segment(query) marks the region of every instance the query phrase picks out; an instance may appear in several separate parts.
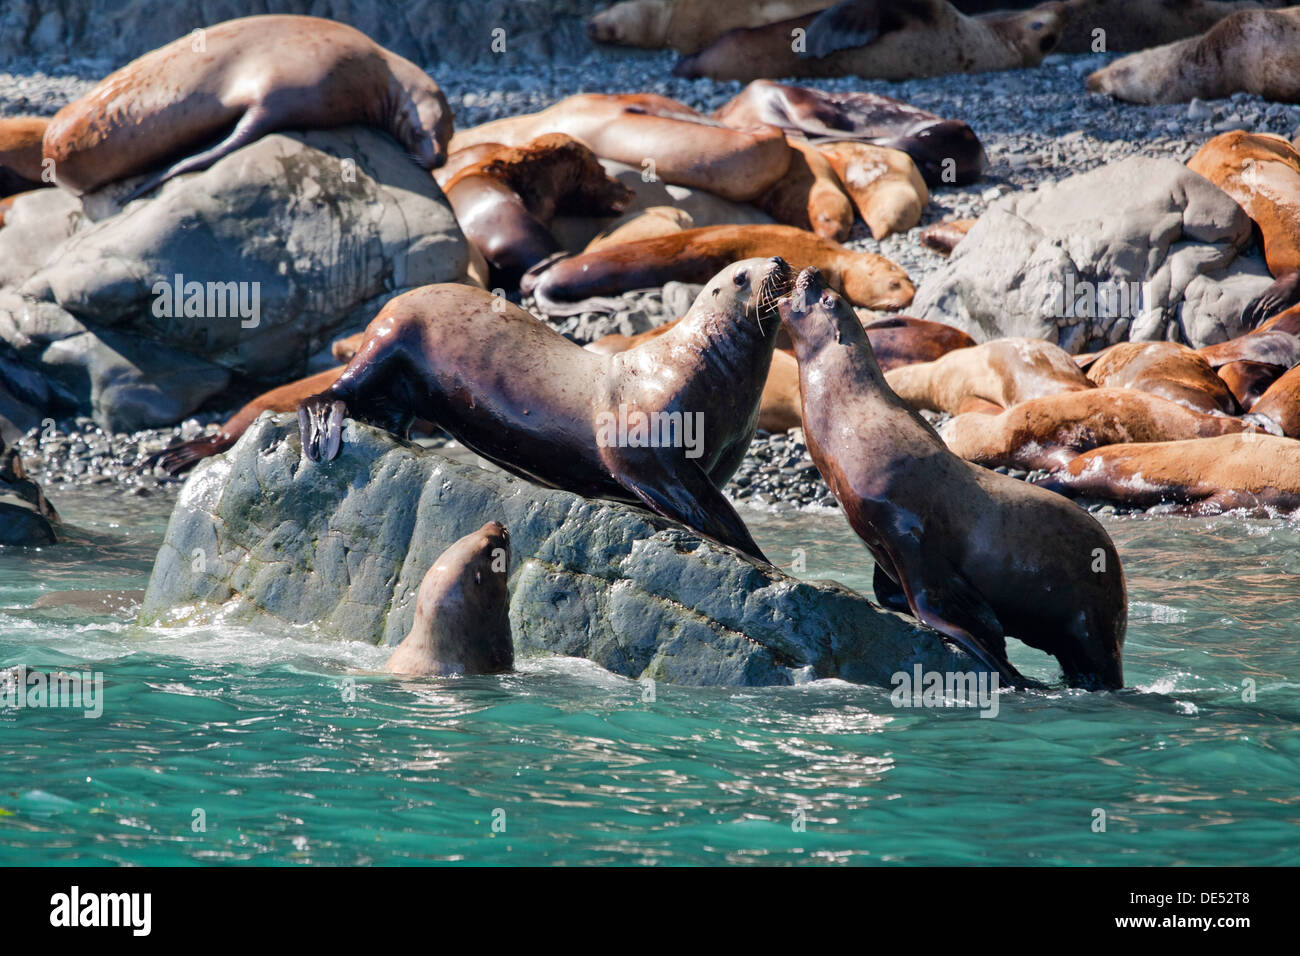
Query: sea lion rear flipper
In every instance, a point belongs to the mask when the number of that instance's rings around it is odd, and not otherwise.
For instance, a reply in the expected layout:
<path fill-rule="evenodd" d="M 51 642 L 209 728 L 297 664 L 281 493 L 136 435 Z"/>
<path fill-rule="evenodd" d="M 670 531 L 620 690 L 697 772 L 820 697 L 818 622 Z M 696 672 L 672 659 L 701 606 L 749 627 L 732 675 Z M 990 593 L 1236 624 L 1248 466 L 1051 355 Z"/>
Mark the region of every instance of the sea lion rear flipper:
<path fill-rule="evenodd" d="M 311 461 L 332 460 L 338 455 L 341 447 L 341 435 L 343 420 L 347 412 L 346 405 L 328 393 L 323 393 L 306 399 L 299 405 L 298 416 L 303 454 Z"/>
<path fill-rule="evenodd" d="M 226 138 L 204 151 L 179 161 L 144 181 L 121 201 L 123 205 L 140 197 L 180 174 L 206 169 L 222 158 L 262 136 L 267 130 L 263 128 L 264 111 L 256 106 L 248 109 Z"/>
<path fill-rule="evenodd" d="M 617 481 L 656 514 L 681 522 L 696 531 L 765 563 L 769 563 L 738 514 L 701 468 L 694 461 L 688 461 L 677 471 L 670 473 L 658 460 L 647 456 L 635 462 L 635 480 L 623 468 L 611 472 Z"/>
<path fill-rule="evenodd" d="M 1257 297 L 1244 308 L 1241 317 L 1245 329 L 1253 329 L 1259 326 L 1262 322 L 1300 302 L 1300 268 L 1282 274 Z"/>
<path fill-rule="evenodd" d="M 821 59 L 836 51 L 861 47 L 872 43 L 882 34 L 898 29 L 911 19 L 929 19 L 928 12 L 932 4 L 926 0 L 901 0 L 885 3 L 880 0 L 844 0 L 816 15 L 806 28 L 806 50 L 798 52 L 801 57 Z"/>

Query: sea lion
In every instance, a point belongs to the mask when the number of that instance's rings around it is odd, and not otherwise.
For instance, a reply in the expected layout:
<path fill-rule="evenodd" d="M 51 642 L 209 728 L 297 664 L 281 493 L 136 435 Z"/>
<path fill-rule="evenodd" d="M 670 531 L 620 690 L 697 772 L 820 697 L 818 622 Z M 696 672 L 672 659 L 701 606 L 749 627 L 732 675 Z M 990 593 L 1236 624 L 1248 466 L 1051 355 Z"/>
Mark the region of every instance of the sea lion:
<path fill-rule="evenodd" d="M 879 240 L 897 232 L 907 231 L 919 223 L 923 212 L 929 201 L 929 191 L 918 169 L 907 153 L 900 150 L 855 141 L 839 141 L 820 144 L 817 149 L 829 162 L 875 239 Z"/>
<path fill-rule="evenodd" d="M 1300 6 L 1281 10 L 1244 10 L 1227 16 L 1203 34 L 1125 56 L 1090 74 L 1086 85 L 1090 91 L 1108 94 L 1124 101 L 1142 104 L 1163 104 L 1225 98 L 1237 92 L 1253 93 L 1271 101 L 1300 102 Z"/>
<path fill-rule="evenodd" d="M 671 48 L 681 53 L 693 53 L 727 31 L 739 27 L 759 26 L 814 12 L 823 8 L 829 0 L 624 0 L 594 14 L 587 22 L 587 34 L 594 42 L 653 49 Z"/>
<path fill-rule="evenodd" d="M 415 64 L 383 48 L 352 27 L 324 18 L 266 14 L 227 21 L 205 29 L 199 39 L 190 34 L 133 61 L 57 112 L 44 136 L 44 158 L 53 160 L 57 185 L 82 194 L 106 184 L 153 170 L 169 160 L 175 160 L 137 186 L 127 199 L 138 197 L 179 174 L 206 169 L 221 158 L 268 133 L 282 129 L 327 128 L 356 123 L 373 126 L 390 134 L 426 170 L 443 164 L 454 117 L 438 85 Z"/>
<path fill-rule="evenodd" d="M 928 186 L 965 185 L 979 180 L 988 164 L 984 148 L 969 125 L 962 121 L 945 119 L 935 114 L 881 94 L 864 92 L 832 92 L 760 79 L 749 83 L 737 96 L 714 112 L 713 117 L 729 126 L 742 129 L 763 123 L 781 128 L 790 139 L 805 138 L 812 142 L 855 140 L 904 151 L 912 158 Z"/>
<path fill-rule="evenodd" d="M 511 550 L 507 529 L 498 521 L 489 521 L 476 531 L 457 540 L 439 556 L 424 577 L 418 591 L 413 626 L 384 665 L 387 672 L 405 676 L 435 676 L 497 674 L 513 670 L 514 653 L 508 614 L 510 595 L 506 584 Z"/>
<path fill-rule="evenodd" d="M 832 158 L 803 140 L 789 139 L 792 155 L 790 167 L 785 176 L 755 201 L 755 205 L 779 223 L 810 231 L 823 238 L 835 241 L 848 239 L 854 220 L 854 202 L 846 191 L 847 183 Z M 881 196 L 877 218 L 885 216 L 886 195 L 891 188 L 882 182 L 878 191 Z M 905 154 L 898 154 L 914 172 L 916 168 Z M 851 143 L 867 150 L 876 148 Z M 895 185 L 892 189 L 897 192 L 899 187 Z"/>
<path fill-rule="evenodd" d="M 615 307 L 606 297 L 637 289 L 660 287 L 671 280 L 701 284 L 731 262 L 744 258 L 777 256 L 797 266 L 816 265 L 855 303 L 867 308 L 893 310 L 910 304 L 915 290 L 905 272 L 891 261 L 873 253 L 858 252 L 794 227 L 772 225 L 768 226 L 720 226 L 691 229 L 679 233 L 615 245 L 541 265 L 523 277 L 520 290 L 535 297 L 540 310 L 555 315 Z"/>
<path fill-rule="evenodd" d="M 344 369 L 340 366 L 272 389 L 256 397 L 246 404 L 213 435 L 178 443 L 146 458 L 141 467 L 148 472 L 159 466 L 168 474 L 175 475 L 190 469 L 201 460 L 223 452 L 231 448 L 264 410 L 279 413 L 296 411 L 302 400 L 325 389 L 337 379 Z"/>
<path fill-rule="evenodd" d="M 973 347 L 977 344 L 967 333 L 946 324 L 900 315 L 871 320 L 863 324 L 878 363 L 884 372 L 903 366 L 933 361 L 956 349 Z"/>
<path fill-rule="evenodd" d="M 1267 390 L 1286 370 L 1281 366 L 1249 361 L 1235 361 L 1219 367 L 1215 371 L 1232 393 L 1243 410 L 1250 411 Z"/>
<path fill-rule="evenodd" d="M 920 236 L 920 241 L 923 246 L 944 256 L 950 256 L 957 245 L 976 224 L 977 219 L 963 219 L 940 222 L 926 228 Z"/>
<path fill-rule="evenodd" d="M 813 461 L 876 562 L 873 590 L 883 606 L 908 612 L 945 635 L 1017 685 L 1024 682 L 1007 661 L 1005 639 L 1009 635 L 1058 658 L 1070 686 L 1113 689 L 1123 686 L 1121 651 L 1126 623 L 1125 585 L 1118 555 L 1106 531 L 1090 515 L 1048 492 L 963 461 L 948 450 L 935 430 L 887 386 L 859 320 L 845 300 L 829 289 L 815 270 L 805 270 L 780 305 L 781 320 L 795 345 L 800 373 L 804 435 Z"/>
<path fill-rule="evenodd" d="M 1211 0 L 1066 0 L 1070 13 L 1070 20 L 1055 53 L 1075 53 L 1122 52 L 1143 50 L 1204 33 L 1225 17 L 1242 9 L 1285 6 L 1288 0 L 1268 0 L 1264 3 Z"/>
<path fill-rule="evenodd" d="M 1254 516 L 1268 516 L 1300 510 L 1300 442 L 1290 438 L 1251 432 L 1171 442 L 1104 446 L 1085 453 L 1040 483 L 1062 494 L 1116 502 L 1145 509 L 1161 504 L 1177 512 L 1200 516 L 1240 510 Z"/>
<path fill-rule="evenodd" d="M 450 144 L 452 151 L 487 142 L 518 146 L 547 133 L 564 133 L 582 141 L 601 157 L 629 164 L 669 183 L 711 191 L 731 200 L 746 202 L 756 199 L 787 173 L 792 153 L 781 130 L 766 125 L 741 130 L 725 126 L 668 97 L 651 94 L 589 94 L 573 95 L 539 112 L 501 119 L 456 133 Z"/>
<path fill-rule="evenodd" d="M 42 147 L 44 135 L 49 123 L 46 117 L 18 116 L 0 119 L 0 199 L 19 193 L 53 185 L 42 180 Z"/>
<path fill-rule="evenodd" d="M 1190 347 L 1175 342 L 1121 342 L 1078 361 L 1089 380 L 1099 387 L 1136 389 L 1168 399 L 1198 412 L 1234 415 L 1240 411 L 1236 401 L 1224 382 L 1218 377 L 1205 359 Z"/>
<path fill-rule="evenodd" d="M 994 416 L 975 412 L 955 416 L 939 428 L 939 433 L 951 451 L 968 461 L 987 467 L 1004 467 L 1028 470 L 1060 468 L 1083 452 L 1102 445 L 1165 441 L 1215 436 L 1243 431 L 1251 427 L 1239 419 L 1200 413 L 1149 393 L 1124 388 L 1098 388 L 1049 395 L 1025 401 Z"/>
<path fill-rule="evenodd" d="M 431 421 L 478 454 L 519 477 L 586 496 L 638 504 L 762 561 L 762 553 L 720 489 L 739 465 L 751 441 L 779 324 L 775 319 L 775 298 L 788 288 L 793 275 L 784 260 L 748 260 L 728 266 L 708 283 L 688 313 L 669 333 L 626 352 L 608 357 L 580 348 L 525 311 L 482 290 L 451 284 L 426 286 L 390 300 L 368 327 L 362 346 L 334 385 L 300 403 L 299 416 L 303 453 L 310 461 L 329 461 L 339 453 L 344 414 L 403 435 L 416 416 Z"/>
<path fill-rule="evenodd" d="M 799 425 L 800 419 L 797 363 L 790 352 L 778 348 L 774 351 L 771 364 L 760 399 L 756 428 L 771 433 L 783 432 Z M 612 355 L 629 350 L 643 343 L 660 337 L 670 331 L 680 320 L 674 320 L 631 337 L 615 333 L 607 335 L 585 345 L 584 349 L 605 355 Z"/>
<path fill-rule="evenodd" d="M 971 347 L 953 350 L 933 361 L 898 367 L 884 374 L 890 388 L 915 409 L 955 414 L 981 410 L 995 414 L 1028 400 L 1046 395 L 1090 389 L 1094 387 L 1064 350 L 1049 342 L 1031 338 L 1009 337 Z"/>
<path fill-rule="evenodd" d="M 1276 380 L 1251 407 L 1251 415 L 1263 417 L 1277 424 L 1284 435 L 1289 438 L 1300 438 L 1300 365 L 1288 371 Z"/>
<path fill-rule="evenodd" d="M 1208 141 L 1187 163 L 1188 168 L 1208 179 L 1231 196 L 1246 212 L 1258 227 L 1264 256 L 1275 282 L 1242 311 L 1243 323 L 1250 327 L 1300 302 L 1300 153 L 1282 137 L 1236 130 L 1224 133 Z"/>
<path fill-rule="evenodd" d="M 618 215 L 634 198 L 631 190 L 606 175 L 595 154 L 582 143 L 564 134 L 547 134 L 521 147 L 500 147 L 478 161 L 462 167 L 442 187 L 466 238 L 482 253 L 490 267 L 490 286 L 516 289 L 520 276 L 538 262 L 562 250 L 548 227 L 555 214 L 579 212 L 586 215 Z"/>
<path fill-rule="evenodd" d="M 861 0 L 839 5 L 816 15 L 809 15 L 754 28 L 732 30 L 692 56 L 681 59 L 672 72 L 679 77 L 746 81 L 763 77 L 828 77 L 851 76 L 891 80 L 1034 67 L 1055 47 L 1065 28 L 1069 10 L 1063 2 L 1047 2 L 1028 11 L 969 17 L 942 0 Z M 838 38 L 853 42 L 864 34 L 839 24 L 836 12 L 865 6 L 879 11 L 879 27 L 864 44 L 839 49 Z M 826 56 L 801 55 L 792 39 L 796 30 L 806 31 L 806 52 L 826 49 Z"/>
<path fill-rule="evenodd" d="M 585 251 L 592 251 L 604 247 L 642 239 L 674 234 L 696 227 L 693 218 L 684 210 L 671 206 L 655 206 L 645 210 L 593 238 L 586 246 Z"/>

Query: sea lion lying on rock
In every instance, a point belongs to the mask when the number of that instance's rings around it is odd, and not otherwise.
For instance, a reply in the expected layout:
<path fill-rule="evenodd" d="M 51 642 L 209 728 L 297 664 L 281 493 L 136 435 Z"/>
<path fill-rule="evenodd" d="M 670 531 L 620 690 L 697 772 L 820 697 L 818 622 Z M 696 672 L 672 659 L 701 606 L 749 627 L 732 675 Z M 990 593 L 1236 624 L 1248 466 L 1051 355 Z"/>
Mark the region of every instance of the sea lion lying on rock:
<path fill-rule="evenodd" d="M 1091 382 L 1102 388 L 1131 388 L 1157 395 L 1202 413 L 1238 414 L 1240 410 L 1231 392 L 1202 356 L 1187 346 L 1171 342 L 1123 342 L 1089 355 L 1075 358 Z"/>

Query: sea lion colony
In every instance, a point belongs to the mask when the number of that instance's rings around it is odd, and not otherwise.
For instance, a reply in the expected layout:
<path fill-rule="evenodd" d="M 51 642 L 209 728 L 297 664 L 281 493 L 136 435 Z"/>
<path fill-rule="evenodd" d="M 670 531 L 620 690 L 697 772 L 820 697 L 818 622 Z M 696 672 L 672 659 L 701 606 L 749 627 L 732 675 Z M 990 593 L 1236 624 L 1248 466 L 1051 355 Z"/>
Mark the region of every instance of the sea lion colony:
<path fill-rule="evenodd" d="M 813 460 L 877 562 L 876 599 L 932 626 L 1017 684 L 1004 643 L 1008 635 L 1055 655 L 1072 686 L 1121 687 L 1125 584 L 1106 531 L 1067 499 L 986 469 L 1036 469 L 1045 487 L 1063 494 L 1201 514 L 1230 509 L 1266 515 L 1300 509 L 1300 305 L 1294 212 L 1300 207 L 1300 154 L 1282 139 L 1229 132 L 1206 146 L 1190 166 L 1228 192 L 1256 222 L 1275 283 L 1246 309 L 1248 334 L 1198 351 L 1173 343 L 1124 343 L 1078 358 L 1047 341 L 1009 338 L 978 344 L 958 329 L 902 315 L 914 292 L 907 274 L 885 258 L 841 245 L 857 217 L 878 237 L 918 225 L 932 188 L 979 179 L 987 160 L 970 126 L 873 93 L 828 93 L 769 81 L 769 74 L 894 77 L 1031 66 L 1084 23 L 1103 23 L 1130 44 L 1168 44 L 1118 62 L 1087 79 L 1089 88 L 1143 101 L 1251 90 L 1295 101 L 1300 65 L 1281 48 L 1268 61 L 1211 56 L 1256 38 L 1284 44 L 1300 10 L 1260 10 L 1257 4 L 1192 3 L 1196 16 L 1170 21 L 1159 3 L 898 2 L 700 4 L 693 0 L 633 0 L 592 18 L 591 36 L 601 42 L 674 47 L 687 55 L 678 72 L 755 80 L 711 116 L 657 94 L 578 94 L 541 111 L 461 131 L 433 79 L 348 26 L 311 17 L 255 16 L 210 27 L 211 55 L 196 59 L 182 40 L 126 65 L 52 119 L 0 119 L 0 181 L 7 195 L 54 185 L 83 194 L 105 188 L 144 203 L 175 176 L 201 170 L 270 131 L 359 123 L 385 130 L 438 181 L 479 258 L 475 285 L 428 286 L 389 300 L 365 331 L 335 344 L 339 367 L 275 387 L 246 405 L 215 434 L 162 452 L 151 464 L 176 473 L 229 448 L 261 411 L 298 412 L 304 456 L 324 469 L 339 450 L 346 416 L 407 435 L 413 426 L 443 430 L 508 471 L 535 482 L 642 506 L 760 560 L 766 560 L 722 491 L 756 430 L 804 426 Z M 509 550 L 507 529 L 493 524 L 455 544 L 428 573 L 417 624 L 389 667 L 407 675 L 509 669 L 504 566 L 483 569 Z M 646 334 L 575 345 L 499 294 L 533 296 L 539 310 L 556 316 L 599 307 L 611 296 L 676 280 L 705 285 L 684 317 Z M 671 206 L 646 207 L 610 169 L 649 163 L 664 182 L 714 196 L 710 222 Z M 603 416 L 629 407 L 642 415 L 702 416 L 705 433 L 698 448 L 680 426 L 666 445 L 607 439 Z M 972 227 L 968 220 L 931 227 L 922 241 L 948 255 Z M 1076 581 L 1069 598 L 1034 592 L 1043 574 Z M 1098 578 L 1068 556 L 1103 553 L 1109 576 Z M 591 219 L 590 227 L 560 229 L 556 217 Z M 899 514 L 924 531 L 899 538 Z M 951 417 L 936 431 L 921 413 Z M 1036 539 L 1051 527 L 1059 548 Z"/>

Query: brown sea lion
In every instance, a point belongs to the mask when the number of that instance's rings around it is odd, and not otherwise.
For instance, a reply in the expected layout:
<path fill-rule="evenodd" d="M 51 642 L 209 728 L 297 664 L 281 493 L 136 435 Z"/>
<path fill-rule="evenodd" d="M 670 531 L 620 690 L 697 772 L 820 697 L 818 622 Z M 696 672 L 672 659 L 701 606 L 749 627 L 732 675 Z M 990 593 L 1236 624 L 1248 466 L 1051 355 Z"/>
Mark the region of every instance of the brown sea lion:
<path fill-rule="evenodd" d="M 674 234 L 696 227 L 693 218 L 684 210 L 670 206 L 657 206 L 649 208 L 630 218 L 620 222 L 617 226 L 598 235 L 588 243 L 584 251 L 592 251 L 607 246 L 649 238 Z"/>
<path fill-rule="evenodd" d="M 839 141 L 820 144 L 817 148 L 829 162 L 875 239 L 879 240 L 897 232 L 907 231 L 919 223 L 923 212 L 929 201 L 929 191 L 918 169 L 907 153 L 900 150 L 860 142 Z"/>
<path fill-rule="evenodd" d="M 848 239 L 854 220 L 854 205 L 832 158 L 803 140 L 791 139 L 792 159 L 786 175 L 755 201 L 755 205 L 779 223 L 810 231 L 821 237 L 835 241 Z M 898 153 L 914 171 L 915 167 L 905 155 Z M 882 184 L 879 191 L 883 193 L 890 188 Z M 883 216 L 884 198 L 880 202 Z"/>
<path fill-rule="evenodd" d="M 749 83 L 739 94 L 712 115 L 727 125 L 741 129 L 763 123 L 781 128 L 790 139 L 805 138 L 812 142 L 856 140 L 907 152 L 930 187 L 967 184 L 980 179 L 989 161 L 981 144 L 969 125 L 959 120 L 948 120 L 928 111 L 878 93 L 826 91 L 760 79 Z"/>
<path fill-rule="evenodd" d="M 587 22 L 587 33 L 594 42 L 653 49 L 670 48 L 685 54 L 693 53 L 730 29 L 763 25 L 818 11 L 826 6 L 828 0 L 623 0 L 593 15 Z"/>
<path fill-rule="evenodd" d="M 1243 323 L 1250 327 L 1300 302 L 1300 153 L 1283 138 L 1269 134 L 1255 134 L 1237 130 L 1224 133 L 1208 141 L 1187 164 L 1190 169 L 1208 179 L 1229 194 L 1247 213 L 1259 229 L 1262 249 L 1269 268 L 1276 281 L 1244 309 L 1242 315 Z"/>
<path fill-rule="evenodd" d="M 1276 380 L 1251 407 L 1251 416 L 1261 416 L 1277 424 L 1284 435 L 1291 439 L 1300 438 L 1300 365 L 1288 371 Z"/>
<path fill-rule="evenodd" d="M 35 189 L 54 185 L 42 180 L 42 147 L 44 135 L 50 121 L 46 117 L 18 116 L 0 119 L 0 198 Z"/>
<path fill-rule="evenodd" d="M 587 496 L 638 504 L 761 560 L 763 555 L 720 489 L 738 467 L 752 439 L 779 323 L 775 321 L 775 297 L 787 290 L 793 275 L 784 261 L 750 259 L 728 266 L 708 283 L 687 314 L 668 334 L 611 357 L 580 348 L 523 310 L 484 291 L 450 284 L 428 286 L 391 299 L 369 326 L 361 348 L 332 387 L 301 402 L 299 416 L 303 453 L 310 461 L 329 461 L 339 453 L 345 414 L 403 435 L 416 416 L 433 422 L 476 453 L 519 477 Z"/>
<path fill-rule="evenodd" d="M 764 26 L 729 31 L 708 46 L 676 64 L 674 76 L 746 81 L 764 77 L 826 77 L 853 76 L 895 80 L 1036 66 L 1055 47 L 1064 30 L 1069 11 L 1063 2 L 1045 3 L 1028 11 L 993 14 L 976 18 L 966 16 L 944 0 L 869 0 L 865 3 L 840 4 L 818 15 L 807 15 Z M 864 34 L 841 24 L 834 17 L 850 7 L 859 10 L 866 6 L 879 12 L 878 27 L 864 44 L 843 48 L 839 41 L 854 42 Z M 796 29 L 806 32 L 806 56 L 798 50 Z"/>
<path fill-rule="evenodd" d="M 1142 509 L 1164 504 L 1181 513 L 1206 516 L 1239 509 L 1255 516 L 1267 516 L 1300 510 L 1300 442 L 1290 438 L 1250 432 L 1172 442 L 1102 446 L 1073 459 L 1066 468 L 1054 473 L 1041 484 L 1063 494 L 1112 501 Z"/>
<path fill-rule="evenodd" d="M 641 168 L 668 183 L 709 190 L 733 201 L 753 201 L 784 176 L 791 162 L 791 151 L 782 132 L 774 127 L 756 126 L 742 130 L 725 126 L 670 98 L 652 94 L 574 94 L 539 112 L 501 119 L 456 133 L 450 144 L 453 151 L 489 141 L 518 146 L 547 133 L 564 133 L 582 141 L 599 156 Z"/>
<path fill-rule="evenodd" d="M 534 295 L 541 311 L 556 315 L 614 306 L 601 298 L 637 289 L 660 287 L 670 281 L 701 283 L 732 262 L 745 258 L 778 256 L 794 265 L 817 265 L 855 303 L 867 308 L 888 310 L 902 308 L 911 302 L 915 290 L 903 269 L 874 253 L 858 252 L 794 227 L 774 225 L 766 226 L 720 226 L 691 229 L 679 233 L 610 246 L 546 264 L 525 275 L 519 286 L 524 293 Z"/>
<path fill-rule="evenodd" d="M 1065 392 L 1092 389 L 1093 385 L 1078 368 L 1068 353 L 1051 343 L 1039 339 L 1010 337 L 948 352 L 934 361 L 898 367 L 884 374 L 890 388 L 915 409 L 954 414 L 981 410 L 994 414 L 1034 398 Z"/>
<path fill-rule="evenodd" d="M 476 531 L 457 540 L 439 556 L 424 577 L 418 591 L 413 626 L 384 665 L 388 672 L 404 676 L 463 676 L 505 673 L 513 669 L 514 651 L 508 615 L 510 594 L 506 585 L 511 551 L 507 529 L 498 521 L 489 521 Z"/>
<path fill-rule="evenodd" d="M 172 446 L 145 459 L 143 466 L 148 471 L 157 466 L 173 476 L 191 468 L 202 459 L 224 452 L 234 445 L 258 416 L 264 411 L 280 413 L 296 411 L 302 400 L 323 390 L 332 384 L 344 370 L 341 366 L 274 388 L 258 396 L 246 404 L 213 435 L 187 441 Z"/>
<path fill-rule="evenodd" d="M 547 134 L 521 147 L 500 147 L 478 161 L 462 167 L 442 187 L 466 238 L 482 253 L 490 267 L 490 286 L 514 289 L 523 273 L 542 260 L 562 250 L 548 227 L 555 214 L 580 213 L 587 215 L 617 215 L 633 200 L 633 191 L 607 176 L 594 153 L 582 143 L 564 134 Z"/>
<path fill-rule="evenodd" d="M 1245 10 L 1229 15 L 1203 34 L 1126 56 L 1089 75 L 1087 89 L 1133 103 L 1162 104 L 1225 98 L 1237 92 L 1252 93 L 1273 101 L 1300 102 L 1300 6 L 1281 10 Z"/>
<path fill-rule="evenodd" d="M 780 306 L 781 319 L 795 345 L 801 377 L 803 430 L 811 458 L 875 560 L 874 588 L 877 599 L 887 607 L 912 613 L 1017 684 L 1023 681 L 1007 661 L 1005 637 L 1011 636 L 1058 658 L 1070 686 L 1117 689 L 1123 685 L 1121 650 L 1126 626 L 1125 584 L 1117 552 L 1102 526 L 1084 511 L 1043 490 L 968 463 L 950 453 L 934 429 L 888 387 L 856 315 L 844 299 L 829 290 L 814 270 L 806 270 Z"/>
<path fill-rule="evenodd" d="M 923 246 L 944 256 L 950 256 L 957 245 L 975 225 L 978 219 L 961 219 L 937 223 L 924 229 L 920 237 L 920 241 Z"/>
<path fill-rule="evenodd" d="M 901 366 L 933 361 L 956 349 L 974 347 L 977 342 L 966 333 L 946 324 L 901 315 L 870 320 L 863 324 L 878 364 L 886 372 Z"/>
<path fill-rule="evenodd" d="M 443 164 L 454 118 L 438 85 L 415 64 L 381 47 L 353 27 L 323 18 L 272 14 L 231 20 L 179 39 L 131 62 L 55 114 L 44 137 L 44 158 L 54 161 L 55 180 L 60 186 L 81 193 L 170 164 L 137 186 L 129 198 L 135 198 L 177 175 L 203 169 L 267 133 L 282 129 L 327 128 L 356 123 L 387 131 L 425 169 Z"/>
<path fill-rule="evenodd" d="M 1120 342 L 1079 361 L 1088 379 L 1099 387 L 1136 389 L 1171 400 L 1199 412 L 1237 415 L 1240 410 L 1231 392 L 1202 356 L 1188 346 L 1171 342 Z"/>
<path fill-rule="evenodd" d="M 938 430 L 950 450 L 968 461 L 988 467 L 1005 467 L 1028 470 L 1061 468 L 1080 453 L 1102 445 L 1178 440 L 1234 433 L 1252 428 L 1240 419 L 1203 414 L 1145 392 L 1120 388 L 1100 388 L 1054 394 L 1029 400 L 995 415 L 968 413 L 953 417 Z"/>
<path fill-rule="evenodd" d="M 1235 361 L 1219 367 L 1215 371 L 1227 386 L 1242 409 L 1249 411 L 1268 389 L 1286 370 L 1281 366 L 1249 361 Z"/>

